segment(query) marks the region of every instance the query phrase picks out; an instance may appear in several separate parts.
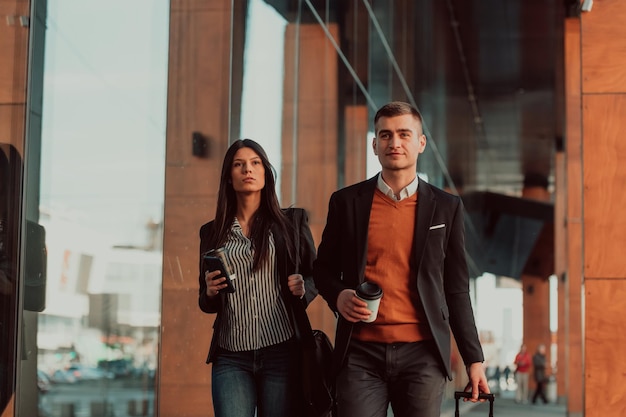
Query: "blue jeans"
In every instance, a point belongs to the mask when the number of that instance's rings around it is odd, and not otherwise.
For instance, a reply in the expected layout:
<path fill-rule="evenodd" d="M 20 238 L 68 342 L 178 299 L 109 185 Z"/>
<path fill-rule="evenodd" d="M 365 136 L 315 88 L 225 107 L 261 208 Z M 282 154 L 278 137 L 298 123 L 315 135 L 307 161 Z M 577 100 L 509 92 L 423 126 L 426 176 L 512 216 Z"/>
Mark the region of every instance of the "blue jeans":
<path fill-rule="evenodd" d="M 297 354 L 299 350 L 296 343 L 292 341 L 288 341 L 279 344 L 252 351 L 236 352 L 219 349 L 213 364 L 212 373 L 212 392 L 215 417 L 254 417 L 257 408 L 257 417 L 289 417 L 293 416 L 295 400 L 298 396 L 297 367 Z"/>

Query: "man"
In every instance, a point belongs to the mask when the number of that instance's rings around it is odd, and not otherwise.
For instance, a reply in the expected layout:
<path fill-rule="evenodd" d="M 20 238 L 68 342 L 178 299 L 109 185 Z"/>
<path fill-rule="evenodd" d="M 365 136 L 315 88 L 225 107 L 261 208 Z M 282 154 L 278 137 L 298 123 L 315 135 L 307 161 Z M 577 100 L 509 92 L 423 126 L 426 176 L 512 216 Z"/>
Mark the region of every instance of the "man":
<path fill-rule="evenodd" d="M 545 392 L 545 388 L 547 380 L 546 373 L 546 358 L 545 354 L 546 348 L 544 344 L 538 345 L 536 353 L 533 355 L 532 359 L 534 371 L 534 377 L 536 384 L 536 388 L 532 399 L 532 403 L 535 404 L 538 398 L 541 398 L 544 404 L 548 403 Z"/>
<path fill-rule="evenodd" d="M 335 343 L 337 407 L 339 417 L 384 417 L 391 402 L 395 417 L 439 417 L 446 377 L 451 378 L 450 358 L 451 352 L 450 328 L 453 333 L 466 367 L 473 401 L 477 401 L 479 392 L 490 392 L 482 363 L 484 359 L 475 324 L 469 294 L 469 279 L 464 248 L 463 208 L 460 199 L 421 180 L 416 176 L 418 155 L 424 151 L 426 144 L 420 113 L 408 103 L 392 102 L 382 107 L 375 116 L 375 135 L 372 145 L 382 167 L 381 173 L 370 179 L 335 192 L 330 199 L 327 221 L 314 266 L 314 278 L 319 291 L 332 310 L 339 313 Z M 373 323 L 364 323 L 371 313 L 364 302 L 355 296 L 355 288 L 364 281 L 375 282 L 383 291 L 377 318 Z"/>

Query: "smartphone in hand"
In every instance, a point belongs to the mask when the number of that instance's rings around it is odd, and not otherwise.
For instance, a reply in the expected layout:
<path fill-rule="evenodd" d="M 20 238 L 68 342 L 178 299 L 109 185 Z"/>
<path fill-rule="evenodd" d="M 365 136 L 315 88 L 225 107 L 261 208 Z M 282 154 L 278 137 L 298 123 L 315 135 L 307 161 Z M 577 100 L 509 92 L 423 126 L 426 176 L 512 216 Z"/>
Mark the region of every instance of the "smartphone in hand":
<path fill-rule="evenodd" d="M 212 279 L 216 279 L 225 277 L 227 281 L 223 282 L 228 285 L 226 288 L 219 291 L 224 291 L 228 293 L 234 293 L 235 289 L 232 280 L 235 277 L 232 277 L 229 270 L 219 256 L 213 255 L 209 252 L 203 256 L 203 259 L 205 267 L 205 271 L 214 271 L 219 270 L 220 274 Z"/>

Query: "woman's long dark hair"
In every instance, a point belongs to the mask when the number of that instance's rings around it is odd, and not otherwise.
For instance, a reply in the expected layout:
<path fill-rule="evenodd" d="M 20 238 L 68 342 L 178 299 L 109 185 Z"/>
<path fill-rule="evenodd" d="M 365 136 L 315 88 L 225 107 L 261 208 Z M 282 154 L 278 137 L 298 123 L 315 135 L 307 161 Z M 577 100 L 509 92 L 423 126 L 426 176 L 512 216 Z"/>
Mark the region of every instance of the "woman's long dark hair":
<path fill-rule="evenodd" d="M 274 170 L 263 148 L 256 142 L 250 139 L 241 139 L 236 141 L 230 146 L 225 155 L 222 167 L 215 219 L 215 232 L 210 240 L 211 247 L 222 247 L 226 242 L 237 211 L 237 198 L 232 183 L 231 173 L 235 154 L 240 149 L 246 147 L 252 149 L 260 158 L 265 170 L 265 185 L 261 192 L 261 204 L 253 216 L 250 228 L 250 236 L 254 250 L 253 270 L 257 270 L 267 259 L 269 255 L 269 235 L 271 226 L 275 224 L 285 239 L 289 257 L 293 259 L 294 253 L 293 246 L 293 228 L 281 209 L 277 197 Z"/>

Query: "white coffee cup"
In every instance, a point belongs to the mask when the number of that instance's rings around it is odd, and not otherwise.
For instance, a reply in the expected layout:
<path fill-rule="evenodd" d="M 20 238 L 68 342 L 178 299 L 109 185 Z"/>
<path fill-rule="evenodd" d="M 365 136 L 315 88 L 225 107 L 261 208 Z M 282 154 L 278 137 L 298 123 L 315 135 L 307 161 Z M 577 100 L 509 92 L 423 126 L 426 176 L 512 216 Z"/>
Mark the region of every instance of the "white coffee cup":
<path fill-rule="evenodd" d="M 377 317 L 378 312 L 381 299 L 383 295 L 382 289 L 376 284 L 372 282 L 365 281 L 358 286 L 356 290 L 356 296 L 367 303 L 367 307 L 372 313 L 368 319 L 361 321 L 369 323 L 375 321 Z"/>

